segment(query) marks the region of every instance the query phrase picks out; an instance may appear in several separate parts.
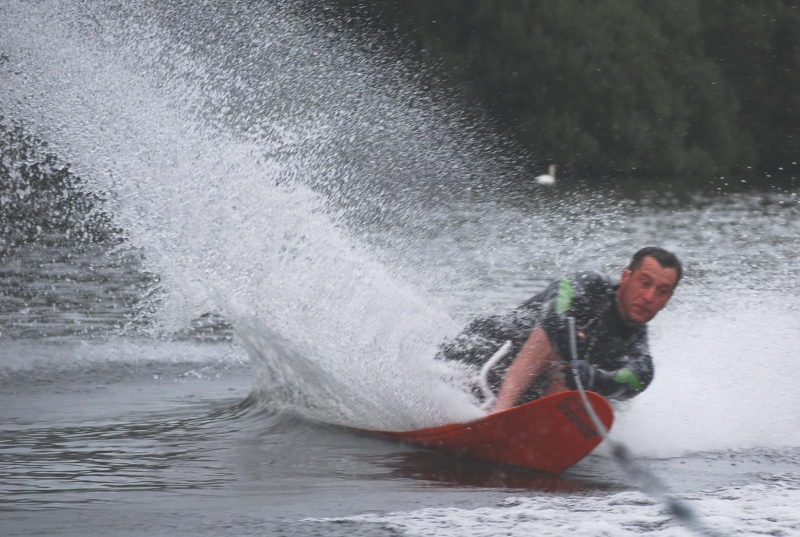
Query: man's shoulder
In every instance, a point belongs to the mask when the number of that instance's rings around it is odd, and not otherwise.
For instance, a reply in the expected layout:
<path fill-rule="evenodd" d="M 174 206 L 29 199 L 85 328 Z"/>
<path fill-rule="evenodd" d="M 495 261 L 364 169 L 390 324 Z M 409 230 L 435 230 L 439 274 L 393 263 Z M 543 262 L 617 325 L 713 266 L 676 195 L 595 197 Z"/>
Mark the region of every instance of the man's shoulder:
<path fill-rule="evenodd" d="M 569 274 L 561 280 L 559 293 L 569 296 L 568 302 L 590 310 L 606 309 L 610 301 L 612 301 L 618 287 L 617 283 L 613 281 L 604 273 L 594 270 L 580 270 Z"/>
<path fill-rule="evenodd" d="M 552 282 L 546 288 L 529 299 L 521 305 L 520 309 L 528 309 L 532 307 L 537 307 L 550 300 L 558 300 L 566 305 L 560 309 L 566 309 L 567 302 L 571 305 L 573 298 L 583 297 L 584 300 L 601 298 L 615 291 L 618 285 L 606 275 L 598 271 L 592 270 L 580 270 L 568 274 Z"/>
<path fill-rule="evenodd" d="M 613 289 L 617 287 L 618 283 L 612 280 L 610 277 L 603 273 L 595 270 L 587 269 L 573 272 L 567 275 L 566 278 L 571 284 L 579 288 L 594 289 L 598 289 L 602 288 L 609 289 Z"/>

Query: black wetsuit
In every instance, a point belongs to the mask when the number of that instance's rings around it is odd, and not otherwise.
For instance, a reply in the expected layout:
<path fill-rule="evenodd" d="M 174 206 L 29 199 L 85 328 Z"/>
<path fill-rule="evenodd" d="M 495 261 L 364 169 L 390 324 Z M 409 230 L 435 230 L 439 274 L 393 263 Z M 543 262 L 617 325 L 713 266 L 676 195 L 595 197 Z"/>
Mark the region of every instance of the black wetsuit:
<path fill-rule="evenodd" d="M 579 358 L 590 365 L 584 367 L 584 387 L 611 399 L 626 399 L 637 395 L 651 383 L 654 373 L 647 338 L 647 327 L 643 324 L 628 324 L 621 318 L 616 302 L 616 293 L 620 284 L 611 282 L 607 276 L 594 271 L 581 271 L 554 282 L 543 291 L 508 313 L 476 319 L 458 336 L 442 345 L 436 357 L 447 360 L 458 360 L 480 367 L 507 341 L 512 341 L 512 347 L 506 356 L 489 374 L 490 385 L 497 391 L 508 368 L 535 327 L 542 327 L 553 348 L 567 363 L 570 359 L 566 326 L 566 316 L 575 317 L 577 330 L 583 332 L 585 336 L 579 343 Z M 551 382 L 549 374 L 544 374 L 535 380 L 518 402 L 525 402 L 541 396 Z M 574 378 L 566 371 L 567 386 L 574 389 Z"/>

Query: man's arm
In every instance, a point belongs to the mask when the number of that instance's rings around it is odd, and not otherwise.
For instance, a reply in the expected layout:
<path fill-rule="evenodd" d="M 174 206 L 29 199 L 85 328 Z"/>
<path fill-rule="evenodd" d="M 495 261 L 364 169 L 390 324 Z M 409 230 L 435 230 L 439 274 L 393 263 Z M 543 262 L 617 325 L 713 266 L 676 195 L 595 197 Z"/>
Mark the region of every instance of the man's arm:
<path fill-rule="evenodd" d="M 553 349 L 547 336 L 542 329 L 537 327 L 533 330 L 509 368 L 504 378 L 495 404 L 492 410 L 493 413 L 512 408 L 520 397 L 530 385 L 546 368 L 556 366 L 559 361 L 559 357 Z"/>

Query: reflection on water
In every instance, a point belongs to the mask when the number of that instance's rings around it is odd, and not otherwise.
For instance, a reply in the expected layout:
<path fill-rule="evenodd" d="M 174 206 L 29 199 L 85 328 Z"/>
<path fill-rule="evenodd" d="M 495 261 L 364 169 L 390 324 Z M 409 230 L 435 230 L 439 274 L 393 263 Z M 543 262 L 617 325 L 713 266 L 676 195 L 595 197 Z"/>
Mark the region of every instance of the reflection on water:
<path fill-rule="evenodd" d="M 558 191 L 510 186 L 505 196 L 486 198 L 469 190 L 454 191 L 446 198 L 422 200 L 415 211 L 424 211 L 426 216 L 400 225 L 387 213 L 380 222 L 364 223 L 354 231 L 370 244 L 409 279 L 426 288 L 456 315 L 469 317 L 480 311 L 515 304 L 559 274 L 576 267 L 588 266 L 616 272 L 634 249 L 643 244 L 662 244 L 677 251 L 687 266 L 686 282 L 709 290 L 726 291 L 732 287 L 797 294 L 800 287 L 800 260 L 795 254 L 800 248 L 800 192 L 791 178 L 769 188 L 732 189 L 719 192 L 712 186 L 685 188 L 678 179 L 649 183 L 629 180 L 598 184 L 579 179 L 560 186 Z M 102 245 L 63 246 L 41 242 L 8 251 L 0 267 L 0 336 L 14 338 L 67 338 L 138 332 L 148 324 L 147 310 L 157 305 L 146 298 L 157 287 L 157 278 L 141 270 L 141 253 Z M 197 317 L 180 337 L 211 341 L 231 340 L 231 326 L 216 314 Z"/>
<path fill-rule="evenodd" d="M 413 450 L 390 457 L 371 458 L 373 462 L 391 470 L 391 476 L 397 478 L 412 479 L 428 482 L 438 487 L 466 487 L 527 490 L 551 493 L 567 493 L 616 490 L 620 487 L 604 482 L 596 482 L 586 479 L 555 475 L 519 467 L 502 465 L 472 460 L 434 451 Z"/>
<path fill-rule="evenodd" d="M 157 278 L 141 269 L 141 253 L 107 244 L 67 245 L 42 241 L 9 249 L 0 260 L 0 337 L 16 339 L 31 339 L 46 338 L 50 341 L 82 339 L 119 334 L 136 335 L 147 329 L 149 321 L 147 313 L 155 304 L 148 299 L 157 287 Z M 211 342 L 230 341 L 232 334 L 230 325 L 218 316 L 207 314 L 193 320 L 191 325 L 175 337 Z"/>
<path fill-rule="evenodd" d="M 566 271 L 589 267 L 617 275 L 634 251 L 644 245 L 660 245 L 675 251 L 685 263 L 686 277 L 675 297 L 678 302 L 693 294 L 712 304 L 715 296 L 728 295 L 739 290 L 775 291 L 795 303 L 800 292 L 800 260 L 795 253 L 800 249 L 800 189 L 790 177 L 771 186 L 740 188 L 717 186 L 719 179 L 706 185 L 685 185 L 682 178 L 649 182 L 638 180 L 596 181 L 586 178 L 566 180 L 553 190 L 532 184 L 511 184 L 503 191 L 489 194 L 471 189 L 452 189 L 446 198 L 436 199 L 418 209 L 425 216 L 401 226 L 388 217 L 383 226 L 365 227 L 358 230 L 396 266 L 404 268 L 403 276 L 430 290 L 447 309 L 464 321 L 483 311 L 495 311 L 515 306 Z"/>
<path fill-rule="evenodd" d="M 0 331 L 4 337 L 18 338 L 59 337 L 85 337 L 122 330 L 132 319 L 135 313 L 135 307 L 152 283 L 151 278 L 139 271 L 138 256 L 132 252 L 109 252 L 110 245 L 51 245 L 39 243 L 15 248 L 5 255 L 0 266 Z"/>
<path fill-rule="evenodd" d="M 105 422 L 66 426 L 44 426 L 13 419 L 0 433 L 0 479 L 6 507 L 19 507 L 40 504 L 103 501 L 103 493 L 116 490 L 165 491 L 175 489 L 216 488 L 236 479 L 234 470 L 222 463 L 214 452 L 224 449 L 236 427 L 234 422 L 247 414 L 253 408 L 253 400 L 247 399 L 231 406 L 218 406 L 224 402 L 215 403 L 215 408 L 205 414 L 181 417 L 172 412 L 146 416 L 143 420 Z"/>

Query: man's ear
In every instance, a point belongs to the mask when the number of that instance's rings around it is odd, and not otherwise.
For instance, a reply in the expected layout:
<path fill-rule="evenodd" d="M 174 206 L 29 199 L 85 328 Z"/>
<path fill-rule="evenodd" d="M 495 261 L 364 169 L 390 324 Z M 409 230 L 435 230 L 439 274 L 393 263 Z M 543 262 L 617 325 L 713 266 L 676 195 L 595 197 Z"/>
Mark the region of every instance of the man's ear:
<path fill-rule="evenodd" d="M 620 284 L 621 286 L 625 284 L 630 276 L 631 272 L 629 268 L 630 267 L 625 267 L 622 271 L 621 277 L 620 280 Z"/>

